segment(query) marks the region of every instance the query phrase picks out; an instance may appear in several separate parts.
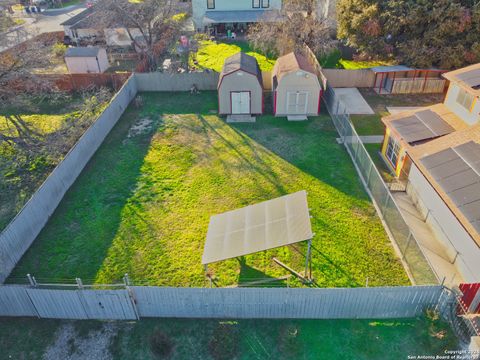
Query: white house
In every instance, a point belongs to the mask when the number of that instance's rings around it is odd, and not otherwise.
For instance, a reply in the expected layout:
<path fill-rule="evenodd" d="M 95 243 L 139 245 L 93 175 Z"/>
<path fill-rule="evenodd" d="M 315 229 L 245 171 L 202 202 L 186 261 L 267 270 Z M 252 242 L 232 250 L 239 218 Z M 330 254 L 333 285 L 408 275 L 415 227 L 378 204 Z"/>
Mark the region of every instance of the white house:
<path fill-rule="evenodd" d="M 412 199 L 435 234 L 435 237 L 448 252 L 454 266 L 463 279 L 455 279 L 459 282 L 480 282 L 480 276 L 480 63 L 442 75 L 451 82 L 444 103 L 387 117 L 382 119 L 386 126 L 386 133 L 382 152 L 386 160 L 399 177 L 407 180 L 407 193 Z"/>
<path fill-rule="evenodd" d="M 97 47 L 76 47 L 74 48 L 69 48 L 65 55 L 65 62 L 69 73 L 73 74 L 88 73 L 102 73 L 109 68 L 109 64 L 107 54 L 105 49 Z"/>
<path fill-rule="evenodd" d="M 240 34 L 247 29 L 248 24 L 255 23 L 261 21 L 279 21 L 278 11 L 282 9 L 282 0 L 192 0 L 193 21 L 197 31 L 205 31 L 210 30 L 217 34 L 225 33 L 229 30 L 234 31 Z"/>

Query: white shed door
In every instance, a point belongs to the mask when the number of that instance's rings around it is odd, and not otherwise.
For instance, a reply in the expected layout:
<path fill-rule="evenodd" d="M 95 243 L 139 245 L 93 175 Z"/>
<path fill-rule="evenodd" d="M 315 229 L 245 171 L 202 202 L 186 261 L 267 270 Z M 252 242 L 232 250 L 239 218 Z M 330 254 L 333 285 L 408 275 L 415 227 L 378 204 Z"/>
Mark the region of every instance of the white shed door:
<path fill-rule="evenodd" d="M 287 92 L 287 115 L 298 115 L 307 113 L 308 98 L 308 92 L 304 91 L 299 91 L 295 92 Z"/>
<path fill-rule="evenodd" d="M 248 92 L 231 92 L 231 94 L 232 114 L 250 114 L 250 93 Z"/>

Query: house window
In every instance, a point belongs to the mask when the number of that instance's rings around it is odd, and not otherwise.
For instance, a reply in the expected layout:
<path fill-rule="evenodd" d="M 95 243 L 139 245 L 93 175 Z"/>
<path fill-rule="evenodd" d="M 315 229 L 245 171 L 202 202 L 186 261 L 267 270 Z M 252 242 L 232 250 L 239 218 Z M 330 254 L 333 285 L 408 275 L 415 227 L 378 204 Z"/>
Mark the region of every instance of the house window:
<path fill-rule="evenodd" d="M 252 8 L 260 8 L 260 4 L 261 0 L 252 0 Z"/>
<path fill-rule="evenodd" d="M 386 156 L 396 170 L 398 161 L 400 150 L 400 146 L 398 142 L 393 138 L 390 136 L 389 138 L 387 147 L 386 152 Z"/>
<path fill-rule="evenodd" d="M 269 1 L 271 0 L 261 0 L 262 2 L 262 8 L 269 8 Z"/>
<path fill-rule="evenodd" d="M 215 0 L 207 0 L 207 9 L 215 9 Z"/>
<path fill-rule="evenodd" d="M 457 103 L 469 111 L 470 111 L 474 100 L 474 96 L 464 90 L 460 89 L 457 98 Z"/>

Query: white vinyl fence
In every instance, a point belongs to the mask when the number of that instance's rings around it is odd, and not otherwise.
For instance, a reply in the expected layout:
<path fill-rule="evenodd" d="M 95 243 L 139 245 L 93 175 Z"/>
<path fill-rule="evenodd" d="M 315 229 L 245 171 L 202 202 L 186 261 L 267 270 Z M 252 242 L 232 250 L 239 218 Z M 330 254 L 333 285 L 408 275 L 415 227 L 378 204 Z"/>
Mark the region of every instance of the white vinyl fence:
<path fill-rule="evenodd" d="M 66 193 L 105 138 L 117 122 L 137 92 L 135 79 L 131 76 L 111 101 L 109 105 L 100 116 L 90 127 L 68 153 L 60 164 L 56 167 L 45 181 L 6 228 L 0 234 L 0 284 L 4 281 L 45 225 Z"/>
<path fill-rule="evenodd" d="M 237 319 L 254 318 L 277 319 L 293 318 L 318 319 L 335 319 L 402 318 L 420 316 L 426 308 L 436 308 L 439 303 L 446 303 L 445 299 L 450 293 L 441 286 L 382 287 L 368 288 L 233 288 L 178 288 L 133 286 L 117 290 L 86 290 L 82 289 L 68 290 L 46 289 L 24 286 L 0 285 L 0 316 L 32 316 L 42 318 L 81 319 L 138 319 L 144 317 L 209 318 L 233 318 Z"/>

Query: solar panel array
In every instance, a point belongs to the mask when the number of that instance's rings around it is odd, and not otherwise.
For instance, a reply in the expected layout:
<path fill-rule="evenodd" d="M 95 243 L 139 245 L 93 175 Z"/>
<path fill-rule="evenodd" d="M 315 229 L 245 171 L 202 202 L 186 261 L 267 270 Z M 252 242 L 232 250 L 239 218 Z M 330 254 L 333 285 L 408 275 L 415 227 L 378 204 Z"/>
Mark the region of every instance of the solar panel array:
<path fill-rule="evenodd" d="M 422 110 L 410 116 L 397 120 L 391 122 L 392 126 L 398 131 L 405 141 L 412 143 L 423 140 L 434 138 L 448 134 L 455 130 L 437 114 L 431 110 Z"/>
<path fill-rule="evenodd" d="M 480 86 L 480 69 L 477 69 L 459 74 L 455 76 L 470 86 L 474 88 Z"/>
<path fill-rule="evenodd" d="M 462 145 L 444 150 L 435 154 L 424 157 L 421 161 L 431 175 L 476 230 L 480 233 L 480 145 L 472 141 Z"/>
<path fill-rule="evenodd" d="M 302 191 L 292 194 L 211 217 L 202 259 L 202 265 L 279 247 L 311 239 L 313 237 L 307 200 L 306 191 Z"/>

